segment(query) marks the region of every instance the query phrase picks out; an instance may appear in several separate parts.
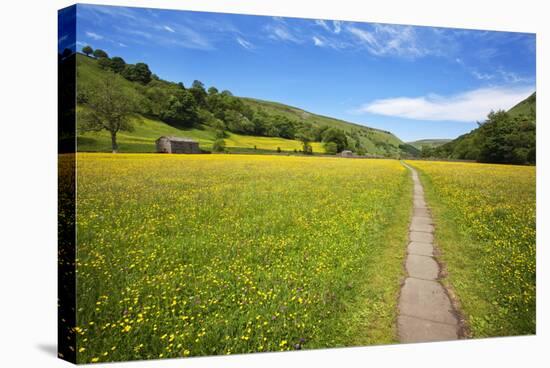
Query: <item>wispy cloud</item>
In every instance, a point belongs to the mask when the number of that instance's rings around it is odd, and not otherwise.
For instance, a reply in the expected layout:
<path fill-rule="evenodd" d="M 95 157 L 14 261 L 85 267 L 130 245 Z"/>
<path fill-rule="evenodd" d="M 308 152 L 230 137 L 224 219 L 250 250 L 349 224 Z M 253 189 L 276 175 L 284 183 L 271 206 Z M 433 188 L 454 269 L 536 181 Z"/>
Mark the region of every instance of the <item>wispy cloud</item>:
<path fill-rule="evenodd" d="M 476 79 L 481 80 L 491 80 L 495 78 L 495 75 L 493 74 L 486 73 L 482 73 L 476 70 L 471 70 L 471 73 Z"/>
<path fill-rule="evenodd" d="M 321 47 L 325 45 L 325 44 L 319 37 L 315 36 L 313 36 L 312 39 L 314 43 L 315 46 L 319 46 Z"/>
<path fill-rule="evenodd" d="M 275 40 L 279 40 L 291 42 L 296 43 L 302 43 L 302 40 L 298 36 L 294 35 L 292 31 L 291 32 L 289 28 L 282 24 L 269 24 L 264 27 L 265 31 L 268 33 L 268 37 Z"/>
<path fill-rule="evenodd" d="M 89 19 L 95 19 L 97 24 L 105 24 L 107 17 L 111 18 L 111 22 L 115 24 L 114 28 L 117 32 L 113 38 L 112 42 L 124 48 L 129 43 L 143 44 L 149 42 L 155 42 L 156 44 L 168 46 L 177 46 L 194 49 L 209 50 L 214 48 L 208 37 L 200 32 L 201 27 L 192 27 L 185 24 L 186 18 L 182 18 L 177 22 L 173 22 L 169 25 L 163 25 L 158 23 L 158 13 L 151 11 L 141 12 L 132 8 L 88 5 L 82 8 Z M 88 37 L 95 39 L 94 35 L 103 38 L 102 36 L 95 34 L 91 35 L 86 33 Z M 138 36 L 137 39 L 131 36 Z M 112 22 L 113 18 L 117 22 Z"/>
<path fill-rule="evenodd" d="M 535 78 L 525 77 L 513 72 L 507 71 L 501 66 L 495 69 L 493 67 L 492 72 L 483 72 L 476 68 L 471 66 L 465 62 L 460 58 L 456 58 L 455 61 L 476 79 L 482 81 L 492 81 L 493 83 L 514 84 L 518 84 L 533 83 Z"/>
<path fill-rule="evenodd" d="M 334 33 L 339 34 L 341 31 L 341 21 L 333 21 Z"/>
<path fill-rule="evenodd" d="M 509 83 L 517 83 L 532 82 L 532 79 L 530 78 L 523 77 L 517 74 L 517 73 L 506 71 L 501 68 L 497 70 L 499 74 L 504 80 L 505 81 Z"/>
<path fill-rule="evenodd" d="M 358 41 L 362 43 L 371 54 L 378 56 L 392 55 L 413 58 L 424 56 L 430 53 L 430 49 L 424 47 L 418 39 L 415 29 L 411 26 L 396 26 L 390 25 L 374 24 L 372 30 L 368 30 L 354 26 L 349 26 L 348 31 L 355 36 Z"/>
<path fill-rule="evenodd" d="M 449 96 L 442 96 L 433 94 L 419 97 L 400 97 L 376 100 L 359 108 L 357 112 L 367 113 L 420 120 L 469 122 L 482 121 L 491 110 L 508 109 L 527 97 L 535 90 L 534 86 L 526 87 L 496 87 L 476 89 Z"/>
<path fill-rule="evenodd" d="M 269 23 L 264 26 L 264 30 L 267 34 L 268 38 L 275 40 L 295 43 L 300 44 L 304 42 L 301 36 L 302 30 L 295 25 L 292 29 L 287 23 L 285 19 L 280 17 L 273 17 L 273 22 Z"/>
<path fill-rule="evenodd" d="M 237 37 L 236 39 L 237 43 L 243 47 L 244 48 L 248 50 L 253 49 L 254 47 L 252 43 L 246 40 L 241 37 Z"/>
<path fill-rule="evenodd" d="M 88 31 L 84 33 L 86 34 L 86 36 L 94 40 L 100 40 L 104 38 L 103 36 L 93 32 Z"/>
<path fill-rule="evenodd" d="M 318 35 L 315 35 L 311 37 L 314 45 L 318 47 L 329 48 L 336 50 L 346 49 L 352 46 L 349 42 L 333 37 L 326 37 Z"/>
<path fill-rule="evenodd" d="M 329 23 L 331 21 L 319 20 L 315 20 L 315 24 L 322 27 L 323 28 L 327 31 L 332 33 L 339 34 L 341 31 L 341 26 L 342 22 L 340 21 L 332 21 L 332 29 Z"/>
<path fill-rule="evenodd" d="M 315 24 L 316 24 L 321 27 L 330 32 L 332 32 L 332 30 L 324 20 L 315 20 Z"/>

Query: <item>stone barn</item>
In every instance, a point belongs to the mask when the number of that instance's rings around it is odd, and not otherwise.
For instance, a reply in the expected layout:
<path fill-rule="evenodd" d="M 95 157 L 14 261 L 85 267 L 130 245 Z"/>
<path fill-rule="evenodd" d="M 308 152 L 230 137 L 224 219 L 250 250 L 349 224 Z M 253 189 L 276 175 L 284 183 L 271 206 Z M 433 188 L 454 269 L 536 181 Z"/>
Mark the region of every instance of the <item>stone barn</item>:
<path fill-rule="evenodd" d="M 158 153 L 191 154 L 196 154 L 201 153 L 198 142 L 189 138 L 182 137 L 166 136 L 162 136 L 156 140 L 156 148 Z"/>

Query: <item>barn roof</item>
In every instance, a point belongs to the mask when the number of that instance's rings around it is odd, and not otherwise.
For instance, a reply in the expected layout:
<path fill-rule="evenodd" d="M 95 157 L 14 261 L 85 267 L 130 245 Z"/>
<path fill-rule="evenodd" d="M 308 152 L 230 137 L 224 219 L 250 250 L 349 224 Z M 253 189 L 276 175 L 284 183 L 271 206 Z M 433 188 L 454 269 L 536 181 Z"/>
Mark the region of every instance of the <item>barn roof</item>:
<path fill-rule="evenodd" d="M 190 138 L 184 137 L 166 136 L 161 136 L 158 140 L 162 139 L 160 138 L 165 138 L 171 141 L 180 142 L 185 142 L 196 143 L 198 142 Z"/>

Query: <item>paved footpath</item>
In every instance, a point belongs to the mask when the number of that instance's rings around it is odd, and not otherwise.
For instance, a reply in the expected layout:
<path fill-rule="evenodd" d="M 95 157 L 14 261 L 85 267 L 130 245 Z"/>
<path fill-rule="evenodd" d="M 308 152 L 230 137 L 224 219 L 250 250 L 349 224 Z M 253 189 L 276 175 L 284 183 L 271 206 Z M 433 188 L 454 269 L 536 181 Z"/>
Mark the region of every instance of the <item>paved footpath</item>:
<path fill-rule="evenodd" d="M 409 241 L 405 267 L 408 275 L 402 287 L 399 299 L 398 332 L 400 342 L 405 343 L 450 340 L 458 339 L 458 322 L 449 298 L 443 286 L 438 280 L 440 272 L 439 264 L 434 260 L 434 228 L 432 218 L 424 197 L 424 191 L 416 170 L 409 166 L 404 164 L 411 171 L 414 184 L 414 210 L 409 232 Z"/>

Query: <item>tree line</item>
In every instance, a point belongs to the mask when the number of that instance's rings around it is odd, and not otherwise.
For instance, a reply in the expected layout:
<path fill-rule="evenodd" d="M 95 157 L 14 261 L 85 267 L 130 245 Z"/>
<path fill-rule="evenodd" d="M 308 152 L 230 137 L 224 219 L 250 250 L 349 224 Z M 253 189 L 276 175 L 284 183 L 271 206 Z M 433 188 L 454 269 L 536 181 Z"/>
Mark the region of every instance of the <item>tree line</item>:
<path fill-rule="evenodd" d="M 201 81 L 195 80 L 188 88 L 183 84 L 166 81 L 153 74 L 146 63 L 127 64 L 120 56 L 111 57 L 103 50 L 85 46 L 81 52 L 87 56 L 95 58 L 102 69 L 121 78 L 111 77 L 79 88 L 78 102 L 94 108 L 82 116 L 82 130 L 107 130 L 112 134 L 113 152 L 117 152 L 116 135 L 119 130 L 132 130 L 129 115 L 137 113 L 157 118 L 174 127 L 183 128 L 199 127 L 204 124 L 215 130 L 217 139 L 222 140 L 228 136 L 228 132 L 248 135 L 297 139 L 303 143 L 302 153 L 313 154 L 310 142 L 323 142 L 326 152 L 334 154 L 346 149 L 365 152 L 361 144 L 360 133 L 356 131 L 348 132 L 338 128 L 315 124 L 309 121 L 296 119 L 280 114 L 269 113 L 261 108 L 254 109 L 227 90 L 220 91 L 214 86 L 207 88 Z M 125 87 L 120 78 L 135 82 L 134 92 Z M 110 112 L 105 111 L 105 104 L 114 110 Z M 224 146 L 222 142 L 217 142 L 216 147 Z M 121 121 L 113 123 L 107 121 L 112 119 Z M 124 105 L 115 102 L 115 100 L 124 101 Z"/>
<path fill-rule="evenodd" d="M 536 114 L 534 106 L 527 113 L 515 114 L 501 110 L 489 113 L 485 121 L 478 123 L 478 128 L 452 141 L 438 147 L 432 148 L 428 146 L 422 147 L 421 153 L 422 157 L 429 158 L 460 159 L 488 163 L 536 164 Z"/>

